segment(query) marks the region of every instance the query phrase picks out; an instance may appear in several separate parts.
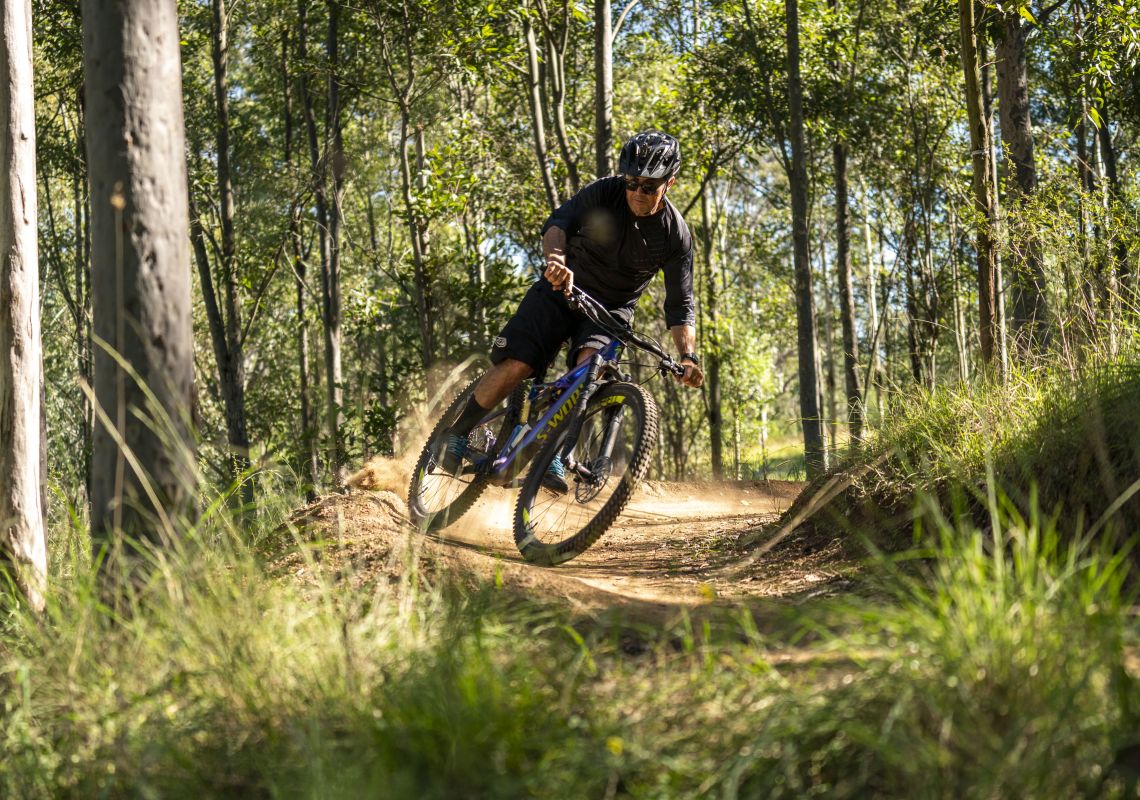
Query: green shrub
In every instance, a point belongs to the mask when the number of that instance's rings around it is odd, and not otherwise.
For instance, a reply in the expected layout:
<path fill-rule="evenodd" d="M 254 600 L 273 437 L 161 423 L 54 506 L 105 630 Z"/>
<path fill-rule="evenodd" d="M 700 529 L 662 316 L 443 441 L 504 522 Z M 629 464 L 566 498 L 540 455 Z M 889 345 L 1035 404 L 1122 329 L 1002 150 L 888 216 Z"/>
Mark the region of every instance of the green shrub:
<path fill-rule="evenodd" d="M 1004 384 L 963 384 L 916 390 L 911 396 L 898 399 L 866 449 L 803 492 L 794 511 L 810 507 L 820 510 L 817 525 L 869 529 L 881 545 L 905 546 L 918 497 L 932 494 L 943 508 L 967 515 L 980 526 L 988 521 L 987 484 L 991 477 L 1021 513 L 1027 513 L 1035 494 L 1037 505 L 1065 521 L 1064 529 L 1075 534 L 1095 528 L 1125 535 L 1140 525 L 1140 364 L 1117 359 L 1079 372 L 1038 370 L 1015 374 Z M 823 497 L 823 491 L 839 486 L 839 490 Z"/>

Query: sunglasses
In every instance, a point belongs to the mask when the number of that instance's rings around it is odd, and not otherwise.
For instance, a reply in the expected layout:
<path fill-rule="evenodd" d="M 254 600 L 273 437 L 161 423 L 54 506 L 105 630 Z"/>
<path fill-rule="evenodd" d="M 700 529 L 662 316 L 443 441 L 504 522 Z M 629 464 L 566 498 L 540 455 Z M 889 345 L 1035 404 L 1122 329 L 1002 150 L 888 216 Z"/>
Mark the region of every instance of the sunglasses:
<path fill-rule="evenodd" d="M 646 183 L 641 183 L 634 178 L 630 177 L 623 177 L 625 189 L 630 192 L 640 192 L 646 195 L 655 195 L 664 184 L 665 186 L 666 181 L 662 181 Z"/>

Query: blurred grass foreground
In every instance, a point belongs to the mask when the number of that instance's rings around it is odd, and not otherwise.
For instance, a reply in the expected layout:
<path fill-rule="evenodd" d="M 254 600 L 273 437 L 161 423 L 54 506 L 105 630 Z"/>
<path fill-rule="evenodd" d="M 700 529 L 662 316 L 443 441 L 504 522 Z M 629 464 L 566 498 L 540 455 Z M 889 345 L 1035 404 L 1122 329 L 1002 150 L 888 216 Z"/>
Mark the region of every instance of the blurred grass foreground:
<path fill-rule="evenodd" d="M 756 608 L 727 608 L 712 622 L 679 611 L 666 623 L 574 615 L 563 603 L 453 573 L 419 550 L 415 533 L 404 530 L 392 540 L 386 568 L 351 580 L 352 564 L 321 568 L 339 533 L 303 523 L 282 477 L 266 471 L 258 477 L 278 505 L 261 508 L 255 521 L 231 514 L 220 498 L 203 498 L 207 512 L 174 548 L 155 556 L 148 582 L 135 586 L 125 613 L 101 602 L 78 515 L 54 524 L 51 596 L 43 617 L 10 605 L 0 628 L 1 797 L 519 798 L 640 797 L 1135 797 L 1140 789 L 1140 705 L 1130 502 L 1118 503 L 1137 476 L 1140 375 L 1117 367 L 1083 378 L 1026 379 L 1001 390 L 936 395 L 899 411 L 871 451 L 894 453 L 850 494 L 864 508 L 880 499 L 913 509 L 907 543 L 868 524 L 847 532 L 867 553 L 856 592 L 786 606 L 787 623 L 772 634 Z M 1078 400 L 1097 412 L 1076 415 Z"/>

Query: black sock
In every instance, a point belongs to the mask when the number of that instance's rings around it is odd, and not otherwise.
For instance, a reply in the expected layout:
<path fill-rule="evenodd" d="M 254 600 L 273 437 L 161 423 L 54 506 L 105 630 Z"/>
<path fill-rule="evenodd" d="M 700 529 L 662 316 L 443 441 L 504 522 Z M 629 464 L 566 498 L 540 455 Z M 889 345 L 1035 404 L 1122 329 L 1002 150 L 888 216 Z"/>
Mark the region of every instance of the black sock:
<path fill-rule="evenodd" d="M 466 436 L 475 426 L 480 420 L 490 412 L 490 409 L 483 408 L 476 400 L 473 393 L 469 398 L 460 415 L 454 424 L 450 427 L 450 432 L 462 436 Z"/>

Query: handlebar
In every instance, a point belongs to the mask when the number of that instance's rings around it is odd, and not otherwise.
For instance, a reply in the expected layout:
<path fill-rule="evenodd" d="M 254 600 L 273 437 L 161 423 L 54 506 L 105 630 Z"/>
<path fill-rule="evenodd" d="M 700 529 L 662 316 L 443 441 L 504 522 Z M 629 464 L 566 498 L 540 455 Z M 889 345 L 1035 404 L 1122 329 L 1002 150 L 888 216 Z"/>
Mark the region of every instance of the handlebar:
<path fill-rule="evenodd" d="M 627 345 L 632 345 L 657 357 L 660 361 L 658 369 L 661 374 L 671 374 L 682 377 L 685 373 L 685 368 L 664 351 L 656 341 L 640 335 L 622 321 L 613 316 L 611 312 L 575 285 L 566 301 L 569 306 L 585 316 L 615 338 Z"/>

